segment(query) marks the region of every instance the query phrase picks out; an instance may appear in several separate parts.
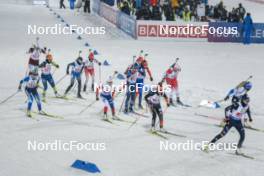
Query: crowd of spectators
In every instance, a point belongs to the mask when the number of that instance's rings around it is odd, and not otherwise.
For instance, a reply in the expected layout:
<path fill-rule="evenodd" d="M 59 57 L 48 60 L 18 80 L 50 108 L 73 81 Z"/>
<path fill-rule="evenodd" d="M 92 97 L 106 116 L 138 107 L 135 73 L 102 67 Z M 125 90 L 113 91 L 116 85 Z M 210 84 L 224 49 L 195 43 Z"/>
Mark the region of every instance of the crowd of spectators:
<path fill-rule="evenodd" d="M 119 9 L 128 15 L 135 16 L 137 20 L 159 20 L 174 21 L 178 19 L 182 19 L 184 21 L 222 21 L 235 22 L 239 22 L 243 21 L 246 11 L 240 2 L 238 7 L 233 9 L 229 13 L 222 1 L 220 1 L 216 6 L 208 5 L 208 0 L 117 0 L 117 5 Z"/>
<path fill-rule="evenodd" d="M 228 12 L 222 1 L 220 3 L 215 6 L 211 6 L 207 5 L 206 8 L 206 16 L 207 16 L 213 19 L 222 21 L 235 22 L 242 22 L 246 13 L 246 11 L 244 7 L 243 7 L 241 3 L 240 2 L 237 8 L 232 8 L 232 11 Z"/>

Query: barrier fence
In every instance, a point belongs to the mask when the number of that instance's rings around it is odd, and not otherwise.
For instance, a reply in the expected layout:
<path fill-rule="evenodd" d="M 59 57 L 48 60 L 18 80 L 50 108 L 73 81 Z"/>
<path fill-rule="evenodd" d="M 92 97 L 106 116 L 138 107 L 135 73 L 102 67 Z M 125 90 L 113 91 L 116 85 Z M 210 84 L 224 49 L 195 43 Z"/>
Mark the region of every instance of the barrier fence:
<path fill-rule="evenodd" d="M 134 38 L 136 38 L 136 20 L 132 17 L 127 15 L 116 9 L 115 9 L 112 7 L 99 0 L 94 0 L 93 3 L 93 11 L 110 22 L 115 25 L 123 31 L 125 32 Z"/>

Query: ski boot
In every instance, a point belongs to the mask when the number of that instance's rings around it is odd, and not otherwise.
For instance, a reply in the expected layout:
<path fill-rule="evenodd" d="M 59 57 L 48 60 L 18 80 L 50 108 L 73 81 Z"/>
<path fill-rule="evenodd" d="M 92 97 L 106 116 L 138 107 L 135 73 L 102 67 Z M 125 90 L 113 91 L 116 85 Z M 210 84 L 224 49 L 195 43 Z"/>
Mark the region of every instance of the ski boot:
<path fill-rule="evenodd" d="M 77 98 L 83 99 L 82 95 L 80 93 L 79 95 L 78 93 Z"/>
<path fill-rule="evenodd" d="M 170 98 L 169 103 L 170 105 L 176 107 L 176 105 L 174 103 L 172 98 Z"/>
<path fill-rule="evenodd" d="M 60 98 L 67 100 L 68 100 L 67 93 L 65 92 Z"/>
<path fill-rule="evenodd" d="M 207 153 L 209 152 L 209 144 L 204 145 L 206 146 L 202 146 L 201 150 Z"/>
<path fill-rule="evenodd" d="M 166 133 L 165 132 L 167 131 L 162 127 L 160 127 L 160 132 Z"/>
<path fill-rule="evenodd" d="M 103 117 L 104 120 L 107 120 L 108 119 L 107 114 L 107 112 L 104 112 Z"/>
<path fill-rule="evenodd" d="M 115 113 L 115 109 L 111 109 L 112 115 L 113 120 L 114 119 L 118 119 L 118 118 Z"/>
<path fill-rule="evenodd" d="M 144 109 L 142 105 L 140 103 L 138 106 L 139 109 L 143 110 Z"/>
<path fill-rule="evenodd" d="M 155 126 L 154 128 L 152 125 L 150 132 L 154 133 L 155 132 L 156 132 Z"/>
<path fill-rule="evenodd" d="M 55 94 L 55 98 L 56 96 L 57 98 L 61 96 L 56 92 L 53 94 Z"/>
<path fill-rule="evenodd" d="M 92 83 L 91 88 L 91 89 L 94 93 L 94 83 Z"/>
<path fill-rule="evenodd" d="M 128 114 L 128 110 L 129 109 L 125 108 L 124 113 L 127 114 Z"/>
<path fill-rule="evenodd" d="M 179 97 L 177 97 L 177 104 L 181 105 L 182 107 L 184 105 L 181 101 Z"/>
<path fill-rule="evenodd" d="M 39 110 L 39 114 L 44 115 L 48 114 L 42 110 Z"/>
<path fill-rule="evenodd" d="M 68 88 L 64 93 L 62 97 L 63 98 L 67 98 L 67 95 L 69 91 Z"/>
<path fill-rule="evenodd" d="M 105 121 L 112 123 L 112 121 L 108 118 L 107 113 L 108 112 L 104 112 L 103 119 Z"/>
<path fill-rule="evenodd" d="M 59 95 L 57 90 L 54 86 L 53 90 L 56 97 L 57 97 L 61 96 Z"/>
<path fill-rule="evenodd" d="M 83 92 L 86 92 L 87 87 L 88 86 L 84 85 L 83 90 Z"/>
<path fill-rule="evenodd" d="M 32 115 L 30 110 L 26 110 L 28 111 L 26 113 L 27 117 L 32 118 Z"/>
<path fill-rule="evenodd" d="M 111 117 L 113 118 L 111 119 L 115 120 L 119 120 L 119 118 L 115 115 Z"/>
<path fill-rule="evenodd" d="M 61 98 L 66 99 L 67 99 L 67 93 L 64 93 Z"/>
<path fill-rule="evenodd" d="M 131 107 L 130 106 L 129 111 L 130 113 L 134 113 L 134 109 Z"/>
<path fill-rule="evenodd" d="M 241 148 L 237 148 L 236 152 L 235 153 L 236 155 L 240 155 L 244 153 L 242 152 Z"/>

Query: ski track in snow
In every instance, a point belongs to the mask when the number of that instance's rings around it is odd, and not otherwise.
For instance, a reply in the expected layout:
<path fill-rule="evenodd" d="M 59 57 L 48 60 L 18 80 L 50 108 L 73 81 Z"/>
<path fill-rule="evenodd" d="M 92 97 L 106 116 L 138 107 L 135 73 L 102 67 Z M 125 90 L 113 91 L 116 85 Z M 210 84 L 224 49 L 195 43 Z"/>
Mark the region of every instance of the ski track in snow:
<path fill-rule="evenodd" d="M 230 155 L 225 152 L 213 152 L 208 154 L 198 151 L 159 151 L 160 139 L 145 132 L 151 120 L 150 118 L 140 118 L 132 128 L 128 130 L 129 124 L 115 121 L 118 126 L 103 122 L 98 114 L 103 104 L 99 101 L 81 115 L 77 115 L 85 106 L 94 100 L 95 96 L 91 93 L 82 95 L 88 100 L 80 100 L 74 99 L 68 102 L 60 99 L 48 98 L 43 107 L 47 112 L 58 115 L 62 115 L 65 119 L 50 119 L 36 115 L 37 121 L 26 118 L 25 114 L 21 109 L 26 108 L 26 96 L 22 92 L 0 107 L 0 153 L 1 176 L 11 175 L 32 176 L 61 175 L 65 176 L 92 175 L 69 167 L 75 160 L 80 159 L 96 163 L 102 171 L 104 176 L 133 176 L 137 175 L 148 176 L 185 176 L 194 175 L 201 176 L 205 175 L 216 176 L 221 175 L 262 176 L 264 171 L 263 133 L 246 130 L 245 151 L 259 159 L 251 160 Z M 252 98 L 252 108 L 254 121 L 253 126 L 264 129 L 263 110 L 264 89 L 263 76 L 263 45 L 256 45 L 244 46 L 240 44 L 224 44 L 188 42 L 170 42 L 136 41 L 127 36 L 102 19 L 98 19 L 97 15 L 86 16 L 72 12 L 55 9 L 67 22 L 82 25 L 105 25 L 110 32 L 100 38 L 93 36 L 83 36 L 85 40 L 76 40 L 77 35 L 46 35 L 40 36 L 40 45 L 50 47 L 55 60 L 60 64 L 60 69 L 56 71 L 55 76 L 56 81 L 65 74 L 66 65 L 75 59 L 79 50 L 83 50 L 82 56 L 86 58 L 88 51 L 83 45 L 86 40 L 101 54 L 96 57 L 101 61 L 108 59 L 112 67 L 104 67 L 102 74 L 102 81 L 115 70 L 123 72 L 128 64 L 132 62 L 132 56 L 142 49 L 149 53 L 149 62 L 156 82 L 158 82 L 166 68 L 172 63 L 175 57 L 179 57 L 182 68 L 179 79 L 181 96 L 183 101 L 194 106 L 193 108 L 169 108 L 164 116 L 166 129 L 187 136 L 187 138 L 180 138 L 169 136 L 169 142 L 185 142 L 190 139 L 198 142 L 209 140 L 222 130 L 214 126 L 218 121 L 195 116 L 195 112 L 219 117 L 223 117 L 223 109 L 213 110 L 195 107 L 201 99 L 208 99 L 217 100 L 223 98 L 229 89 L 234 86 L 249 75 L 254 75 L 253 82 L 254 87 L 250 94 Z M 40 7 L 9 5 L 1 5 L 0 13 L 1 17 L 0 37 L 4 42 L 0 42 L 1 68 L 0 72 L 2 81 L 0 99 L 5 98 L 16 91 L 19 80 L 23 78 L 28 57 L 26 52 L 35 39 L 35 35 L 27 35 L 27 24 L 34 24 L 51 26 L 61 22 L 46 8 Z M 43 151 L 27 151 L 27 140 L 36 140 L 40 142 L 52 142 L 57 139 L 67 142 L 71 140 L 82 142 L 106 142 L 106 151 Z M 238 134 L 232 131 L 221 142 L 237 142 Z M 70 80 L 67 76 L 58 87 L 60 94 L 64 91 Z M 124 95 L 120 95 L 116 100 L 116 108 L 118 111 Z M 121 114 L 121 117 L 133 121 L 136 116 L 130 117 Z M 77 93 L 73 90 L 69 97 L 75 97 Z M 49 88 L 48 96 L 54 96 Z M 33 108 L 37 109 L 34 103 Z"/>

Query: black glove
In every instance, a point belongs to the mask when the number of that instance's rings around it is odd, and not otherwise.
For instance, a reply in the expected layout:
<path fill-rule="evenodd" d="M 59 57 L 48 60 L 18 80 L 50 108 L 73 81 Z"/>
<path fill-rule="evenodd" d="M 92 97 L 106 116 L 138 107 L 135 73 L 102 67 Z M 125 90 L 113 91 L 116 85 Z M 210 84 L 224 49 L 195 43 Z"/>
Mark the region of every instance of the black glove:
<path fill-rule="evenodd" d="M 99 97 L 97 95 L 96 97 L 96 101 L 99 101 Z"/>
<path fill-rule="evenodd" d="M 98 65 L 101 66 L 101 62 L 99 62 Z"/>
<path fill-rule="evenodd" d="M 67 69 L 66 74 L 69 75 L 69 71 Z"/>
<path fill-rule="evenodd" d="M 150 77 L 150 81 L 153 81 L 153 77 Z"/>
<path fill-rule="evenodd" d="M 253 122 L 253 119 L 251 118 L 249 118 L 249 122 Z"/>
<path fill-rule="evenodd" d="M 224 101 L 227 101 L 229 98 L 229 96 L 226 96 L 224 99 Z"/>
<path fill-rule="evenodd" d="M 57 68 L 59 68 L 59 65 L 57 64 L 54 66 Z"/>

